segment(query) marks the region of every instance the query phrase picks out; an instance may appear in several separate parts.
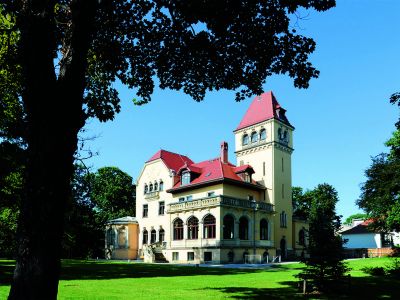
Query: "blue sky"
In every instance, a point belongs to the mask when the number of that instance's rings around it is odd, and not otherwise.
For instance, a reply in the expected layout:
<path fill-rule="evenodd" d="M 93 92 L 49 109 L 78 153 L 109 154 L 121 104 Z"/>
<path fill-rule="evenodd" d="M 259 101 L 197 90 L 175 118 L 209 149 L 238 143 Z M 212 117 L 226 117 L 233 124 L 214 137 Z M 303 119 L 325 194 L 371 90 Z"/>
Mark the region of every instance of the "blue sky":
<path fill-rule="evenodd" d="M 294 89 L 292 80 L 284 76 L 274 76 L 268 79 L 264 87 L 265 91 L 272 90 L 282 106 L 287 109 L 287 116 L 296 129 L 294 133 L 294 152 L 292 156 L 292 173 L 293 185 L 311 189 L 320 183 L 328 182 L 337 189 L 340 200 L 337 207 L 338 213 L 346 217 L 359 211 L 355 204 L 360 192 L 360 184 L 365 180 L 364 171 L 370 164 L 370 158 L 386 150 L 383 144 L 394 130 L 394 124 L 399 116 L 399 110 L 387 101 L 393 92 L 400 91 L 399 71 L 400 67 L 400 39 L 398 17 L 400 1 L 392 0 L 338 0 L 337 7 L 323 13 L 311 11 L 305 21 L 301 19 L 299 33 L 314 38 L 318 46 L 310 60 L 321 72 L 320 77 L 311 81 L 310 87 L 306 90 Z M 145 161 L 161 148 L 187 155 L 196 162 L 219 156 L 219 142 L 226 140 L 230 145 L 229 158 L 235 164 L 233 131 L 237 126 L 250 103 L 251 98 L 237 104 L 234 100 L 234 92 L 228 91 L 209 93 L 203 102 L 197 103 L 181 92 L 157 89 L 153 95 L 152 102 L 143 106 L 134 106 L 131 101 L 136 94 L 122 86 L 118 86 L 122 100 L 122 111 L 113 122 L 103 123 L 93 120 L 86 126 L 87 136 L 98 135 L 96 139 L 87 144 L 93 151 L 99 151 L 99 155 L 86 162 L 95 169 L 104 166 L 117 166 L 136 179 Z"/>

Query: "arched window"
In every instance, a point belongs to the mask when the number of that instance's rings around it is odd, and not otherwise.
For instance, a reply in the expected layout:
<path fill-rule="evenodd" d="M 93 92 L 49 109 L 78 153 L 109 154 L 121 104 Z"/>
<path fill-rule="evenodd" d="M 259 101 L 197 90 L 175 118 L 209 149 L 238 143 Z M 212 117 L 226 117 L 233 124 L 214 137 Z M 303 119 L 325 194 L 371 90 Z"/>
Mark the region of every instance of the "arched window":
<path fill-rule="evenodd" d="M 248 219 L 245 217 L 241 217 L 239 220 L 239 239 L 242 240 L 248 240 L 249 238 L 249 228 Z"/>
<path fill-rule="evenodd" d="M 260 240 L 268 240 L 268 224 L 267 220 L 263 219 L 260 222 Z"/>
<path fill-rule="evenodd" d="M 183 238 L 183 222 L 182 220 L 178 218 L 173 223 L 173 239 L 176 240 L 182 240 Z"/>
<path fill-rule="evenodd" d="M 204 229 L 203 233 L 203 237 L 208 239 L 217 237 L 216 236 L 216 220 L 214 216 L 209 214 L 203 219 Z"/>
<path fill-rule="evenodd" d="M 223 238 L 226 239 L 233 239 L 234 237 L 234 220 L 233 216 L 229 215 L 226 215 L 223 220 Z"/>
<path fill-rule="evenodd" d="M 123 226 L 118 229 L 118 247 L 121 248 L 125 248 L 126 246 L 127 239 L 126 236 L 126 228 Z"/>
<path fill-rule="evenodd" d="M 286 142 L 287 143 L 289 139 L 288 138 L 288 132 L 286 129 L 283 134 L 283 138 L 282 138 L 284 142 Z"/>
<path fill-rule="evenodd" d="M 190 172 L 186 171 L 187 172 L 183 172 L 181 176 L 181 184 L 184 185 L 190 184 Z"/>
<path fill-rule="evenodd" d="M 159 191 L 163 191 L 163 182 L 162 179 L 159 183 Z"/>
<path fill-rule="evenodd" d="M 150 184 L 149 187 L 149 192 L 152 192 L 153 190 L 153 184 Z"/>
<path fill-rule="evenodd" d="M 264 129 L 261 129 L 260 134 L 260 140 L 265 140 L 266 138 L 266 129 L 262 128 Z"/>
<path fill-rule="evenodd" d="M 286 211 L 282 211 L 280 215 L 280 227 L 285 228 L 287 227 L 287 216 L 285 212 Z"/>
<path fill-rule="evenodd" d="M 278 130 L 278 139 L 281 140 L 282 138 L 282 130 L 280 127 Z"/>
<path fill-rule="evenodd" d="M 299 232 L 299 245 L 305 246 L 305 232 L 302 228 Z"/>
<path fill-rule="evenodd" d="M 188 239 L 198 239 L 198 219 L 195 217 L 193 216 L 189 218 L 187 222 L 188 228 L 187 226 L 188 236 L 187 234 Z"/>
<path fill-rule="evenodd" d="M 145 184 L 144 189 L 144 194 L 148 193 L 148 186 L 149 185 Z"/>
<path fill-rule="evenodd" d="M 150 243 L 152 244 L 156 242 L 156 230 L 152 229 L 154 230 L 151 230 L 151 236 Z"/>
<path fill-rule="evenodd" d="M 148 231 L 145 229 L 143 232 L 143 241 L 142 239 L 143 244 L 147 244 L 148 242 Z"/>
<path fill-rule="evenodd" d="M 257 132 L 253 131 L 255 132 L 252 132 L 251 137 L 251 143 L 254 143 L 258 141 L 258 136 Z"/>
<path fill-rule="evenodd" d="M 156 181 L 154 184 L 154 190 L 157 191 L 158 189 L 158 184 Z"/>
<path fill-rule="evenodd" d="M 165 233 L 164 229 L 160 229 L 159 232 L 159 242 L 163 242 L 165 238 Z"/>
<path fill-rule="evenodd" d="M 246 133 L 244 136 L 243 134 L 242 141 L 242 145 L 248 145 L 249 141 L 249 137 Z"/>

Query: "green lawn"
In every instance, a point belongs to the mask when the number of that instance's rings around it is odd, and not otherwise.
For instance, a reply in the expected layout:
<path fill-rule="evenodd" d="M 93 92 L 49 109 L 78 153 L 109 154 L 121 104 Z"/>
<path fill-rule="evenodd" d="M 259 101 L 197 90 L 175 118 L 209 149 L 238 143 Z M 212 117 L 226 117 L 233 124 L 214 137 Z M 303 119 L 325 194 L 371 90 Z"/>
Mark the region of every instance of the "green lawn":
<path fill-rule="evenodd" d="M 114 262 L 104 262 L 65 260 L 63 264 L 61 279 L 59 286 L 59 299 L 150 299 L 154 300 L 163 299 L 248 299 L 284 299 L 315 298 L 316 296 L 304 296 L 298 292 L 294 275 L 298 273 L 302 266 L 301 264 L 292 264 L 261 270 L 252 270 L 217 268 L 205 268 L 185 267 L 173 265 L 153 265 L 138 263 Z M 360 269 L 365 266 L 384 266 L 390 263 L 390 258 L 350 260 L 348 264 L 353 269 L 351 273 L 352 277 L 350 289 L 343 292 L 341 296 L 330 296 L 331 299 L 343 298 L 358 299 L 400 298 L 399 282 L 391 279 L 366 275 Z M 13 270 L 13 261 L 0 260 L 0 299 L 6 299 Z"/>

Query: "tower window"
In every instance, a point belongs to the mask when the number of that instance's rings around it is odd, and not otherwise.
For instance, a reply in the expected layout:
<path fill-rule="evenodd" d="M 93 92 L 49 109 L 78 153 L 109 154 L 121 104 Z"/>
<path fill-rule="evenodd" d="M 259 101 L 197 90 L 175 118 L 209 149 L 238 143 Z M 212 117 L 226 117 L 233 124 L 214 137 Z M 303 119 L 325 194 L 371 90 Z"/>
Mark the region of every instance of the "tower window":
<path fill-rule="evenodd" d="M 263 176 L 265 176 L 266 172 L 266 164 L 267 163 L 263 162 Z"/>
<path fill-rule="evenodd" d="M 153 190 L 153 184 L 150 184 L 149 187 L 149 192 L 151 193 Z"/>
<path fill-rule="evenodd" d="M 243 134 L 242 141 L 242 145 L 248 145 L 249 141 L 249 137 L 246 133 L 244 136 Z"/>
<path fill-rule="evenodd" d="M 165 203 L 164 201 L 160 201 L 159 204 L 159 215 L 164 215 L 165 211 Z"/>
<path fill-rule="evenodd" d="M 163 181 L 160 181 L 159 186 L 159 191 L 163 191 L 163 183 L 164 185 Z"/>
<path fill-rule="evenodd" d="M 287 227 L 287 216 L 285 212 L 286 211 L 282 211 L 282 213 L 280 215 L 280 227 L 285 228 Z"/>
<path fill-rule="evenodd" d="M 264 129 L 261 129 L 260 134 L 260 140 L 265 140 L 266 138 L 266 129 L 262 128 Z"/>
<path fill-rule="evenodd" d="M 143 217 L 148 217 L 148 204 L 144 204 L 143 207 Z"/>
<path fill-rule="evenodd" d="M 154 184 L 154 190 L 157 191 L 158 189 L 158 184 L 156 181 Z"/>
<path fill-rule="evenodd" d="M 148 193 L 148 186 L 149 185 L 145 184 L 144 189 L 144 194 Z"/>
<path fill-rule="evenodd" d="M 281 162 L 282 162 L 281 166 L 282 164 L 282 172 L 284 172 L 284 161 L 283 156 Z"/>
<path fill-rule="evenodd" d="M 254 143 L 258 141 L 258 136 L 257 132 L 253 131 L 255 132 L 252 132 L 251 137 L 251 143 Z"/>
<path fill-rule="evenodd" d="M 284 199 L 284 184 L 282 184 L 282 199 Z"/>

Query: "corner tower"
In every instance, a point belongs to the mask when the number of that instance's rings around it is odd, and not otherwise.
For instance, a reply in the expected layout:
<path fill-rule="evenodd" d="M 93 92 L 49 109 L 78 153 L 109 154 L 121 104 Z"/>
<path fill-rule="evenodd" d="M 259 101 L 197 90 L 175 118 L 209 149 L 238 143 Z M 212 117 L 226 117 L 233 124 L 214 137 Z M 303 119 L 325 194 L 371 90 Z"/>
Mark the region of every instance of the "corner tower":
<path fill-rule="evenodd" d="M 291 170 L 291 155 L 293 151 L 293 132 L 294 128 L 290 123 L 286 116 L 286 110 L 282 108 L 271 91 L 255 97 L 240 123 L 234 132 L 235 136 L 235 146 L 238 166 L 248 164 L 252 166 L 255 172 L 253 179 L 266 187 L 266 189 L 263 200 L 274 205 L 276 213 L 274 217 L 274 224 L 271 224 L 274 229 L 274 246 L 277 250 L 278 254 L 286 255 L 287 251 L 292 249 L 292 193 Z"/>

